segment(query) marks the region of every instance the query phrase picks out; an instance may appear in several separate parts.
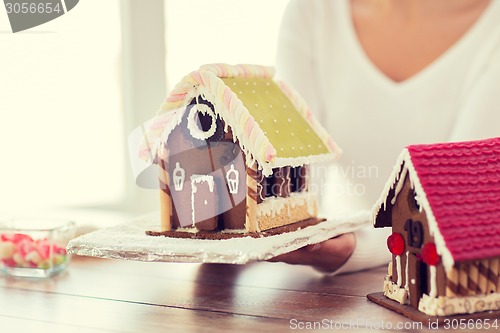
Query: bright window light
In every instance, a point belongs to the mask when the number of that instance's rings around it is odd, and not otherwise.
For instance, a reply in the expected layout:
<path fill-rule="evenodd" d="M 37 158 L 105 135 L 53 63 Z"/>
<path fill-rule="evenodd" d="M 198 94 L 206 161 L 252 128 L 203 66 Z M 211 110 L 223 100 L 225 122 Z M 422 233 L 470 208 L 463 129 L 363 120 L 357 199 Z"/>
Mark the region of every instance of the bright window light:
<path fill-rule="evenodd" d="M 288 0 L 209 0 L 166 0 L 165 10 L 166 14 L 167 80 L 170 89 L 185 75 L 206 63 L 226 63 L 230 64 L 249 63 L 264 65 L 274 65 L 279 28 L 282 16 Z"/>
<path fill-rule="evenodd" d="M 114 204 L 123 198 L 125 180 L 124 162 L 126 163 L 120 84 L 121 35 L 120 18 L 120 3 L 116 0 L 86 0 L 79 2 L 75 8 L 60 18 L 29 30 L 12 34 L 5 10 L 0 10 L 0 98 L 0 212 L 15 210 L 34 212 L 38 208 L 103 205 Z"/>

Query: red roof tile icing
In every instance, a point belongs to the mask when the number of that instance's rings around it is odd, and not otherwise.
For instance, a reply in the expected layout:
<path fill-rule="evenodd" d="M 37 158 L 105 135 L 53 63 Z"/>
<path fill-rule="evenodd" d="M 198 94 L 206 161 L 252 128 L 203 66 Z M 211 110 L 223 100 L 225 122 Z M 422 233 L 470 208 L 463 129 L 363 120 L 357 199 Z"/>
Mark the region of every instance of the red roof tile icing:
<path fill-rule="evenodd" d="M 435 218 L 437 226 L 454 261 L 475 260 L 491 257 L 500 256 L 500 138 L 468 142 L 425 145 L 414 145 L 407 148 L 413 165 Z"/>

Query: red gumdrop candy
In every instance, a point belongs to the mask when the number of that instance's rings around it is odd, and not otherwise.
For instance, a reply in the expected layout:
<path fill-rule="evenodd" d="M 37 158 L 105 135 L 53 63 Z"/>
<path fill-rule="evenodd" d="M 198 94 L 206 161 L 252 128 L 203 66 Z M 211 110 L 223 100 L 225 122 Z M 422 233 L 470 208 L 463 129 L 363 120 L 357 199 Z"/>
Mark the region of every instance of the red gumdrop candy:
<path fill-rule="evenodd" d="M 398 232 L 394 232 L 388 237 L 387 241 L 387 245 L 390 252 L 395 255 L 402 255 L 405 249 L 405 243 L 404 239 L 401 234 L 397 233 Z"/>
<path fill-rule="evenodd" d="M 36 250 L 35 244 L 34 244 L 33 240 L 29 240 L 32 238 L 30 236 L 30 239 L 26 239 L 26 238 L 20 241 L 20 242 L 16 244 L 16 249 L 18 253 L 25 257 L 27 253 L 31 252 Z"/>
<path fill-rule="evenodd" d="M 421 256 L 423 261 L 427 264 L 432 266 L 436 266 L 439 262 L 440 258 L 437 252 L 435 244 L 431 242 L 429 242 L 424 245 L 421 252 Z"/>
<path fill-rule="evenodd" d="M 16 234 L 2 234 L 0 237 L 1 240 L 4 241 L 8 241 L 12 242 L 16 244 L 24 240 L 34 241 L 33 240 L 29 235 L 18 233 L 14 233 Z"/>
<path fill-rule="evenodd" d="M 17 265 L 17 264 L 14 259 L 10 258 L 8 259 L 4 259 L 2 260 L 3 264 L 7 267 L 16 267 Z"/>
<path fill-rule="evenodd" d="M 64 247 L 60 247 L 56 246 L 54 250 L 55 253 L 61 255 L 66 255 L 66 249 Z"/>
<path fill-rule="evenodd" d="M 46 240 L 42 240 L 37 244 L 37 248 L 38 252 L 42 259 L 48 259 L 50 255 L 50 246 L 51 246 L 50 242 Z"/>

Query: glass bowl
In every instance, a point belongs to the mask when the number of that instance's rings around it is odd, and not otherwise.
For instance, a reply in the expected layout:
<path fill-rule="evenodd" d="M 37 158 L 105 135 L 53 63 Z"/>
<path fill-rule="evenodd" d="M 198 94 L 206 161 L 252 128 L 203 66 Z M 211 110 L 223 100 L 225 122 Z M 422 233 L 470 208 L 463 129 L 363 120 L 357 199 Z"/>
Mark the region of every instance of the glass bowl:
<path fill-rule="evenodd" d="M 49 277 L 65 270 L 68 265 L 70 260 L 70 256 L 66 251 L 66 245 L 75 235 L 76 229 L 75 222 L 53 218 L 31 217 L 16 217 L 0 220 L 0 270 L 7 275 L 19 277 L 35 277 L 40 278 Z"/>

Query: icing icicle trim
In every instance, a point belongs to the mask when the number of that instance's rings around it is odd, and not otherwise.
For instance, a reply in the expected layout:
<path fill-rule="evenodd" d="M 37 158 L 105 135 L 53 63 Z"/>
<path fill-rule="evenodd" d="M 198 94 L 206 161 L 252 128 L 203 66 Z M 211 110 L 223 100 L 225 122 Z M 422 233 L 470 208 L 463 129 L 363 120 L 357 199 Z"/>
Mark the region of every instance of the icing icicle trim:
<path fill-rule="evenodd" d="M 402 189 L 403 188 L 407 173 L 408 168 L 403 168 L 403 169 L 400 175 L 398 174 L 396 181 L 397 185 L 395 189 L 395 193 L 393 198 L 391 200 L 391 204 L 394 205 L 396 201 L 397 197 Z"/>
<path fill-rule="evenodd" d="M 233 140 L 238 143 L 246 157 L 247 166 L 253 165 L 254 162 L 258 162 L 258 166 L 265 176 L 271 176 L 273 168 L 285 166 L 301 166 L 307 164 L 326 161 L 341 155 L 341 150 L 333 141 L 328 134 L 313 117 L 306 103 L 293 89 L 281 82 L 277 82 L 280 88 L 291 101 L 294 106 L 319 137 L 328 150 L 330 154 L 314 155 L 291 158 L 278 158 L 276 149 L 265 134 L 262 129 L 239 98 L 224 82 L 221 78 L 241 77 L 245 78 L 249 77 L 272 79 L 275 70 L 271 67 L 252 65 L 240 65 L 232 66 L 225 64 L 203 65 L 200 70 L 192 72 L 184 77 L 174 88 L 167 100 L 161 105 L 158 115 L 167 114 L 172 110 L 185 108 L 193 98 L 200 96 L 214 104 L 216 115 L 224 120 L 226 133 L 231 127 L 233 135 Z M 162 142 L 166 142 L 171 130 L 162 133 Z"/>
<path fill-rule="evenodd" d="M 185 110 L 183 109 L 176 109 L 167 113 L 163 113 L 158 115 L 149 122 L 145 124 L 146 129 L 144 130 L 145 136 L 139 148 L 138 154 L 140 159 L 152 163 L 155 159 L 161 142 L 165 142 L 172 130 L 181 123 Z"/>
<path fill-rule="evenodd" d="M 309 192 L 302 192 L 300 193 L 291 193 L 289 197 L 273 197 L 265 198 L 263 202 L 259 203 L 257 206 L 257 218 L 264 216 L 274 217 L 280 214 L 283 209 L 292 209 L 298 206 L 306 207 L 309 215 L 312 216 L 315 214 L 315 207 L 317 203 L 317 196 Z"/>
<path fill-rule="evenodd" d="M 416 199 L 421 211 L 425 210 L 427 216 L 430 236 L 434 238 L 434 241 L 438 255 L 441 256 L 442 262 L 446 272 L 451 272 L 455 262 L 451 253 L 448 249 L 445 241 L 439 230 L 438 225 L 416 171 L 411 160 L 410 154 L 407 148 L 405 148 L 400 155 L 391 175 L 388 182 L 387 182 L 381 195 L 373 207 L 371 219 L 374 225 L 376 222 L 376 217 L 380 211 L 382 209 L 386 210 L 386 202 L 390 192 L 398 182 L 404 182 L 403 176 L 398 178 L 399 173 L 407 173 L 411 181 L 411 188 L 413 188 L 416 194 Z M 405 171 L 401 170 L 403 169 L 408 169 Z"/>
<path fill-rule="evenodd" d="M 240 147 L 247 157 L 247 164 L 257 160 L 261 166 L 272 161 L 276 156 L 276 151 L 254 119 L 235 93 L 231 91 L 217 75 L 228 77 L 246 75 L 251 76 L 259 75 L 266 78 L 272 76 L 273 72 L 270 68 L 258 69 L 263 66 L 242 65 L 234 66 L 217 64 L 203 66 L 200 70 L 191 73 L 185 77 L 174 89 L 172 95 L 184 95 L 184 100 L 180 101 L 175 97 L 172 101 L 169 97 L 166 102 L 162 105 L 159 112 L 166 112 L 174 108 L 178 108 L 187 105 L 191 99 L 199 95 L 206 99 L 210 100 L 214 105 L 217 113 L 233 131 L 233 139 L 239 142 Z M 270 172 L 266 169 L 266 176 Z M 254 143 L 259 143 L 258 147 Z"/>
<path fill-rule="evenodd" d="M 209 190 L 212 194 L 214 191 L 214 180 L 213 176 L 209 175 L 202 175 L 194 174 L 190 177 L 191 183 L 191 196 L 192 226 L 195 227 L 196 221 L 195 210 L 196 212 L 195 201 L 195 195 L 197 192 L 197 184 L 199 184 L 203 182 L 207 183 L 209 187 Z"/>

